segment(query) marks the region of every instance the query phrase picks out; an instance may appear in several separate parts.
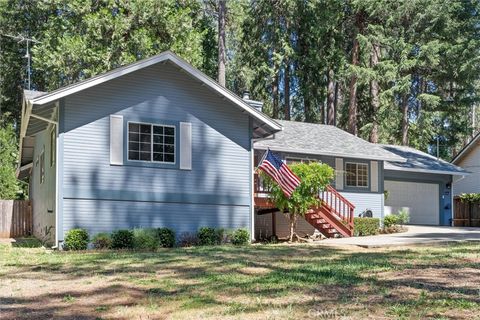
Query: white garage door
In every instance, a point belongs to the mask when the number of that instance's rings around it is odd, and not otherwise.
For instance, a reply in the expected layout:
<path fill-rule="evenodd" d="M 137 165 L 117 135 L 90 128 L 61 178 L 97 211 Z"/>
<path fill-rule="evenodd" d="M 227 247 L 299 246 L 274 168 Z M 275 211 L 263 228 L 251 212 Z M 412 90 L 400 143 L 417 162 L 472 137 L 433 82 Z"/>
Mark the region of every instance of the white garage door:
<path fill-rule="evenodd" d="M 385 181 L 385 188 L 389 193 L 388 197 L 385 201 L 385 213 L 395 213 L 402 209 L 406 209 L 410 214 L 410 224 L 439 225 L 439 188 L 438 184 L 409 182 Z"/>

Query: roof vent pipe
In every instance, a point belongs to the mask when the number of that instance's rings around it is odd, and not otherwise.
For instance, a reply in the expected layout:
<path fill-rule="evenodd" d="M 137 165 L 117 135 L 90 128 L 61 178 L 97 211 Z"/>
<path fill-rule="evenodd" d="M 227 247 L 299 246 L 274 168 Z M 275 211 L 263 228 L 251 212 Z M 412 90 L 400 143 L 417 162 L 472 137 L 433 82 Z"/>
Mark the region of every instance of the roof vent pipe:
<path fill-rule="evenodd" d="M 246 90 L 243 93 L 242 98 L 244 101 L 257 110 L 261 112 L 262 112 L 263 102 L 259 101 L 251 100 L 250 97 L 250 92 Z"/>

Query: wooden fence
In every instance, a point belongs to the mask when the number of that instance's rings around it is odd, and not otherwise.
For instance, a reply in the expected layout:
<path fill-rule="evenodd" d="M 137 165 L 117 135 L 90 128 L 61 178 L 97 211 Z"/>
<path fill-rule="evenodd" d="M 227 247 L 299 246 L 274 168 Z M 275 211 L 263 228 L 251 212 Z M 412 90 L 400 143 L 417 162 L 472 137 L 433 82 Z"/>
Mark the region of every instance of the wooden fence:
<path fill-rule="evenodd" d="M 0 200 L 0 238 L 11 238 L 28 236 L 32 235 L 33 227 L 31 204 L 29 200 Z"/>
<path fill-rule="evenodd" d="M 458 198 L 454 198 L 454 213 L 453 226 L 480 227 L 480 203 L 463 202 Z"/>

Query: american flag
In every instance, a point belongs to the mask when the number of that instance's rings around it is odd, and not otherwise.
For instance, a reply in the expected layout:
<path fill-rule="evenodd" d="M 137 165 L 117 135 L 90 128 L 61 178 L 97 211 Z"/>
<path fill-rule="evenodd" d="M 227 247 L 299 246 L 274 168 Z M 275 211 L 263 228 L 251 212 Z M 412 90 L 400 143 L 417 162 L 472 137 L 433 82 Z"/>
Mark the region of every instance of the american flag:
<path fill-rule="evenodd" d="M 299 178 L 291 171 L 289 167 L 276 156 L 269 150 L 263 160 L 260 164 L 258 168 L 262 170 L 278 183 L 282 190 L 285 195 L 290 198 L 295 189 L 299 186 L 301 182 Z"/>

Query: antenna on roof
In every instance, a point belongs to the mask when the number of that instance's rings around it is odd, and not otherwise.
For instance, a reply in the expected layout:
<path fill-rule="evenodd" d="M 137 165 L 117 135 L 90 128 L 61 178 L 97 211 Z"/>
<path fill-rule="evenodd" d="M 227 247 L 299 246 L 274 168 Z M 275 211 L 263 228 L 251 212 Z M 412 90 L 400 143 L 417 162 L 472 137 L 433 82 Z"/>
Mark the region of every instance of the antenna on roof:
<path fill-rule="evenodd" d="M 35 39 L 26 37 L 20 34 L 16 36 L 8 34 L 0 34 L 0 35 L 11 38 L 18 41 L 17 42 L 17 43 L 21 43 L 25 42 L 26 44 L 26 53 L 24 57 L 25 58 L 27 59 L 27 70 L 26 68 L 27 74 L 27 89 L 30 90 L 31 88 L 31 65 L 30 44 L 33 43 L 39 43 L 41 42 Z"/>

